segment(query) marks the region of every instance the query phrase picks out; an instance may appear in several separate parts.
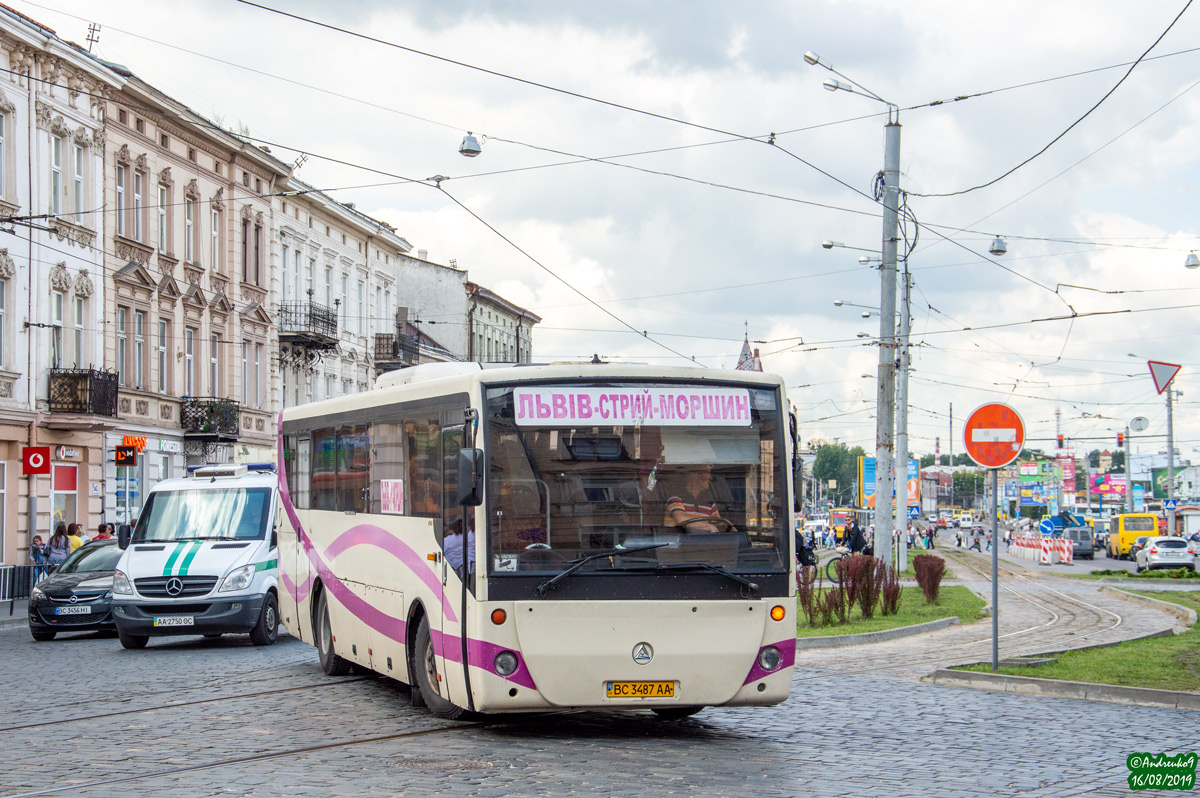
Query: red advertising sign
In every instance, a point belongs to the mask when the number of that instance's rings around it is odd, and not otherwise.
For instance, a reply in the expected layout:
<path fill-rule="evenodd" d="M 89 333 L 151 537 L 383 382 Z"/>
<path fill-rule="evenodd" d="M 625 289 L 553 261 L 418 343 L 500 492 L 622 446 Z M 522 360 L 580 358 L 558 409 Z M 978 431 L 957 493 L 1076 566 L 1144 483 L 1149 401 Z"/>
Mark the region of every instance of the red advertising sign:
<path fill-rule="evenodd" d="M 38 447 L 22 447 L 22 475 L 47 475 L 51 474 L 50 449 L 48 445 Z"/>
<path fill-rule="evenodd" d="M 1025 428 L 1020 415 L 1009 406 L 999 403 L 987 403 L 976 409 L 969 417 L 964 428 L 964 442 L 967 453 L 975 463 L 986 468 L 999 468 L 1007 465 L 1017 458 L 1025 442 Z"/>

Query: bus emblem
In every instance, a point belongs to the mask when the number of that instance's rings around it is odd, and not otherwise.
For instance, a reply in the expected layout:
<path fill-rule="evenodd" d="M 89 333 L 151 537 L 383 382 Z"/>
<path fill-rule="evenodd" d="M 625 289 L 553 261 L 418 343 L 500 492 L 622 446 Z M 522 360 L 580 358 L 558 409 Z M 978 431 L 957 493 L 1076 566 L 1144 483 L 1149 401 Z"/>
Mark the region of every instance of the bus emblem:
<path fill-rule="evenodd" d="M 636 644 L 631 655 L 636 664 L 644 665 L 649 664 L 653 658 L 653 649 L 648 643 L 643 642 Z"/>

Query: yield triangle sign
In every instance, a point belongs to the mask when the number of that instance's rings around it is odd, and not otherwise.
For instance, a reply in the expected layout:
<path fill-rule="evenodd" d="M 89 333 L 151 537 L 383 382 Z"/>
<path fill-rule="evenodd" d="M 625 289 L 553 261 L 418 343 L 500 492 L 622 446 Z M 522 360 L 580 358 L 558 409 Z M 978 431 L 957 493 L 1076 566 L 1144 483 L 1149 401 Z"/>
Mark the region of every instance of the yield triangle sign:
<path fill-rule="evenodd" d="M 1148 365 L 1158 393 L 1161 394 L 1166 390 L 1173 379 L 1182 367 L 1179 365 L 1156 361 L 1148 361 Z"/>

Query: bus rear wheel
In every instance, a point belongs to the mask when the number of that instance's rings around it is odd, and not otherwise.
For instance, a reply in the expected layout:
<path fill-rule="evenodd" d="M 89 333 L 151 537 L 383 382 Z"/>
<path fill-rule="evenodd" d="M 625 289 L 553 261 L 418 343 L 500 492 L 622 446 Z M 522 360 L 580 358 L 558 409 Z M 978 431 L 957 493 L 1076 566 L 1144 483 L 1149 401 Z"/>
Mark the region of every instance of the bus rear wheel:
<path fill-rule="evenodd" d="M 315 631 L 316 644 L 322 669 L 329 676 L 340 676 L 348 674 L 350 670 L 350 662 L 334 653 L 333 638 L 327 603 L 326 593 L 323 589 L 317 599 Z"/>
<path fill-rule="evenodd" d="M 432 643 L 432 638 L 427 616 L 422 618 L 414 641 L 412 671 L 416 676 L 418 687 L 426 704 L 431 712 L 438 717 L 451 720 L 460 719 L 467 711 L 453 704 L 444 694 L 446 690 L 446 684 L 438 670 L 436 657 Z"/>

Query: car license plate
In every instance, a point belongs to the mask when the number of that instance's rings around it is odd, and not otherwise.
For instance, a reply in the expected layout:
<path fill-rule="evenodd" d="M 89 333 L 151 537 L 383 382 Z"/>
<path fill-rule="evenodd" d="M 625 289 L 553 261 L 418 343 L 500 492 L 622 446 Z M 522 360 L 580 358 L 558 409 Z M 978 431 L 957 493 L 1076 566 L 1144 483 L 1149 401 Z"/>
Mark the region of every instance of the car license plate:
<path fill-rule="evenodd" d="M 152 624 L 156 627 L 183 626 L 190 626 L 194 625 L 194 620 L 193 616 L 168 616 L 166 617 L 155 617 Z"/>
<path fill-rule="evenodd" d="M 70 606 L 55 607 L 55 615 L 72 615 L 91 614 L 93 608 L 89 605 L 74 605 Z"/>
<path fill-rule="evenodd" d="M 675 698 L 675 683 L 671 681 L 610 681 L 606 683 L 607 697 L 612 698 Z"/>

